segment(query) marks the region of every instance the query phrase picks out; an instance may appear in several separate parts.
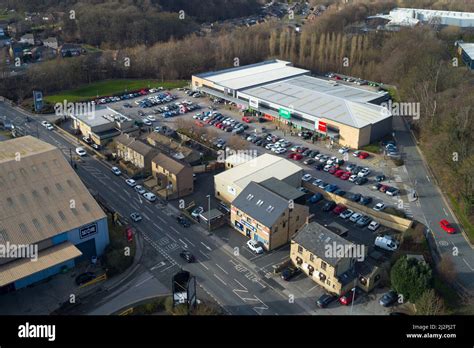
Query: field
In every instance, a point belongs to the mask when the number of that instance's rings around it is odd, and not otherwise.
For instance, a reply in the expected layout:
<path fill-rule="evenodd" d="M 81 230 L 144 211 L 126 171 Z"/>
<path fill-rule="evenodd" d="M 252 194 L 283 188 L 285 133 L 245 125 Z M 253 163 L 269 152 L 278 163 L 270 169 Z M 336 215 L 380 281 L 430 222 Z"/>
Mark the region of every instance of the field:
<path fill-rule="evenodd" d="M 185 80 L 171 81 L 166 81 L 162 82 L 159 80 L 149 79 L 151 80 L 141 79 L 120 79 L 118 80 L 106 80 L 90 84 L 71 90 L 66 91 L 53 95 L 44 97 L 45 101 L 52 104 L 65 101 L 70 102 L 75 102 L 84 101 L 96 98 L 98 96 L 107 96 L 120 93 L 127 91 L 138 90 L 144 88 L 162 87 L 166 89 L 176 88 L 185 86 L 189 83 Z"/>

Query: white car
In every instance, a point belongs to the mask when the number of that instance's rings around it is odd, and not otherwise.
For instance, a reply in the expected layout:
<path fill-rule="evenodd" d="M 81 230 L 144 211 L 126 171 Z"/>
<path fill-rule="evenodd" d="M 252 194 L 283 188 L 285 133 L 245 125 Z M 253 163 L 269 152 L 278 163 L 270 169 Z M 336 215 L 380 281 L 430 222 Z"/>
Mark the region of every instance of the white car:
<path fill-rule="evenodd" d="M 82 157 L 87 155 L 87 152 L 81 147 L 79 147 L 75 149 L 76 153 L 80 156 Z"/>
<path fill-rule="evenodd" d="M 156 121 L 156 119 L 153 115 L 149 115 L 148 114 L 147 119 L 152 122 Z"/>
<path fill-rule="evenodd" d="M 352 175 L 351 175 L 348 180 L 351 182 L 355 182 L 355 181 L 358 177 L 358 175 L 354 175 L 356 174 Z"/>
<path fill-rule="evenodd" d="M 128 180 L 125 180 L 127 184 L 128 185 L 132 187 L 135 187 L 137 184 L 135 180 L 131 179 L 126 179 Z"/>
<path fill-rule="evenodd" d="M 362 217 L 362 214 L 358 213 L 354 213 L 349 219 L 349 221 L 354 222 L 354 223 Z"/>
<path fill-rule="evenodd" d="M 339 217 L 343 219 L 346 219 L 350 217 L 354 212 L 352 210 L 348 209 L 339 214 Z"/>
<path fill-rule="evenodd" d="M 114 166 L 114 167 L 111 168 L 111 170 L 114 174 L 118 176 L 121 175 L 121 172 L 119 168 Z"/>
<path fill-rule="evenodd" d="M 279 148 L 274 151 L 276 154 L 282 154 L 286 152 L 287 151 L 286 148 Z"/>
<path fill-rule="evenodd" d="M 381 203 L 377 203 L 373 208 L 373 210 L 377 211 L 381 211 L 385 209 L 386 205 L 384 203 L 380 202 Z"/>
<path fill-rule="evenodd" d="M 371 172 L 369 168 L 363 168 L 358 174 L 359 177 L 364 177 L 368 176 Z"/>
<path fill-rule="evenodd" d="M 254 240 L 250 240 L 246 242 L 249 249 L 253 252 L 257 254 L 260 254 L 264 252 L 263 248 L 260 244 L 260 243 Z"/>
<path fill-rule="evenodd" d="M 313 177 L 309 174 L 305 174 L 304 176 L 303 174 L 302 181 L 307 182 L 311 180 L 312 178 Z"/>
<path fill-rule="evenodd" d="M 349 152 L 349 148 L 347 147 L 343 147 L 339 149 L 338 152 L 342 154 L 348 153 Z"/>
<path fill-rule="evenodd" d="M 144 119 L 143 122 L 146 126 L 152 126 L 152 122 L 150 120 L 146 119 Z"/>
<path fill-rule="evenodd" d="M 146 191 L 143 187 L 144 186 L 138 185 L 137 184 L 134 188 L 136 192 L 137 192 L 141 195 L 142 195 L 147 192 Z"/>
<path fill-rule="evenodd" d="M 374 220 L 368 225 L 368 229 L 374 231 L 378 229 L 380 225 L 381 224 Z"/>
<path fill-rule="evenodd" d="M 147 192 L 143 194 L 143 197 L 148 200 L 148 201 L 153 202 L 157 199 L 156 195 L 150 192 Z"/>
<path fill-rule="evenodd" d="M 201 207 L 198 207 L 192 211 L 191 215 L 195 218 L 199 217 L 200 214 L 204 212 L 204 208 L 200 206 Z"/>

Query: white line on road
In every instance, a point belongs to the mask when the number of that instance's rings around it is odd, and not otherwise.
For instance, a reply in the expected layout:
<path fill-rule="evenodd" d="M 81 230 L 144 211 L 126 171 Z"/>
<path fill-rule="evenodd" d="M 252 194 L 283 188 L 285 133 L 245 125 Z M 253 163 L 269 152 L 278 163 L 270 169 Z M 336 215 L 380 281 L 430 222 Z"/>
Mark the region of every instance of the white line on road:
<path fill-rule="evenodd" d="M 222 267 L 217 264 L 216 265 L 217 267 L 221 269 L 224 273 L 228 275 L 228 272 L 222 268 Z"/>
<path fill-rule="evenodd" d="M 202 241 L 201 243 L 204 247 L 210 251 L 212 251 L 212 249 L 204 243 Z"/>
<path fill-rule="evenodd" d="M 218 279 L 220 282 L 226 286 L 228 285 L 219 277 L 215 274 L 214 273 L 214 277 Z"/>
<path fill-rule="evenodd" d="M 468 266 L 471 271 L 474 271 L 474 270 L 470 264 L 463 258 L 463 260 L 467 266 Z"/>
<path fill-rule="evenodd" d="M 153 278 L 153 276 L 151 276 L 142 281 L 136 284 L 135 287 L 138 287 L 149 280 Z"/>
<path fill-rule="evenodd" d="M 195 243 L 194 245 L 190 240 L 185 237 L 184 238 L 185 240 L 194 247 L 195 247 Z"/>

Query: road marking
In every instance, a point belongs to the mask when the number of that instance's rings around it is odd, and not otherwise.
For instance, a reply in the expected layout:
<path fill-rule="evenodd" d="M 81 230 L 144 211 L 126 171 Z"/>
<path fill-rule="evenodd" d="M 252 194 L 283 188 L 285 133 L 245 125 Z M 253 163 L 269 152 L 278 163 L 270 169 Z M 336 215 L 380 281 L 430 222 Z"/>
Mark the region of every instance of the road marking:
<path fill-rule="evenodd" d="M 470 264 L 463 258 L 463 260 L 467 266 L 468 266 L 471 271 L 474 271 L 474 270 Z"/>
<path fill-rule="evenodd" d="M 226 286 L 228 285 L 220 278 L 215 274 L 214 273 L 214 277 L 218 279 L 220 282 Z"/>
<path fill-rule="evenodd" d="M 198 263 L 205 268 L 207 270 L 209 270 L 209 268 L 202 263 Z"/>
<path fill-rule="evenodd" d="M 135 285 L 135 287 L 138 287 L 149 280 L 153 278 L 153 276 L 151 276 L 147 278 Z"/>
<path fill-rule="evenodd" d="M 200 242 L 204 247 L 210 251 L 212 251 L 212 249 L 204 243 L 202 242 Z"/>
<path fill-rule="evenodd" d="M 194 245 L 190 240 L 185 237 L 183 237 L 188 243 L 195 247 L 195 243 Z"/>
<path fill-rule="evenodd" d="M 443 206 L 443 210 L 446 216 L 448 217 L 448 214 L 445 208 Z"/>
<path fill-rule="evenodd" d="M 228 272 L 222 268 L 222 267 L 217 264 L 216 265 L 217 267 L 221 269 L 224 273 L 228 275 Z"/>
<path fill-rule="evenodd" d="M 199 251 L 200 253 L 209 259 L 210 259 L 210 257 L 202 251 L 200 249 Z"/>

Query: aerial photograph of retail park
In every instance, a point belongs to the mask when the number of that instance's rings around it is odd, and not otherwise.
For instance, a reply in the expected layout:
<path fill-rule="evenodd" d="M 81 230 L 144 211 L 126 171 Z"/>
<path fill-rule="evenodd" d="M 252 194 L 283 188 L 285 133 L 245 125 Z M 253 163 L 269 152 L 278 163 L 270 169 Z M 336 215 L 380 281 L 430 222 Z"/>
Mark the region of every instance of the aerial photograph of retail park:
<path fill-rule="evenodd" d="M 310 0 L 306 1 L 232 0 L 170 1 L 0 0 L 0 315 L 142 316 L 146 315 L 249 316 L 402 316 L 473 315 L 474 280 L 474 2 L 449 0 Z"/>

